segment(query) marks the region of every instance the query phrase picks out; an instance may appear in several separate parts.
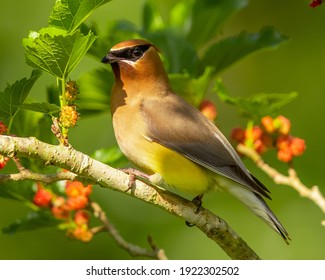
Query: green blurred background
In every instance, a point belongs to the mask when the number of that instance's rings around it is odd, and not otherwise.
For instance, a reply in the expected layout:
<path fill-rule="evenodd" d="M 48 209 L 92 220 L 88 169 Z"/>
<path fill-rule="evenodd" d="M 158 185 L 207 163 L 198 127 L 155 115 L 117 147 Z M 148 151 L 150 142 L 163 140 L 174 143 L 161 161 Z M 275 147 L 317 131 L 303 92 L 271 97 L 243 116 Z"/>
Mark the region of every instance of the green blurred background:
<path fill-rule="evenodd" d="M 263 0 L 251 0 L 250 5 L 232 17 L 223 30 L 223 35 L 233 35 L 243 30 L 258 31 L 262 26 L 273 25 L 283 34 L 289 36 L 290 40 L 275 51 L 262 51 L 248 57 L 223 72 L 221 76 L 232 95 L 243 96 L 261 92 L 286 92 L 297 91 L 300 97 L 283 109 L 282 114 L 292 120 L 292 134 L 305 139 L 307 144 L 307 152 L 295 161 L 296 168 L 302 180 L 307 186 L 318 185 L 325 195 L 325 152 L 323 146 L 325 134 L 325 32 L 325 4 L 311 10 L 308 0 Z M 205 197 L 204 206 L 224 218 L 263 259 L 325 259 L 325 228 L 319 224 L 325 215 L 311 202 L 298 196 L 296 192 L 286 187 L 276 185 L 248 161 L 244 162 L 271 190 L 273 199 L 270 205 L 292 237 L 292 242 L 288 247 L 277 235 L 239 203 L 224 193 L 211 193 Z M 197 229 L 186 227 L 183 221 L 164 212 L 157 208 L 122 194 L 96 187 L 93 196 L 103 207 L 111 220 L 118 228 L 121 234 L 130 242 L 147 247 L 146 234 L 152 234 L 157 245 L 165 249 L 167 255 L 172 259 L 228 259 L 224 252 Z M 107 234 L 97 235 L 89 244 L 68 240 L 63 233 L 52 229 L 45 229 L 11 235 L 0 235 L 0 259 L 131 259 L 129 255 L 118 247 Z M 0 32 L 1 36 L 0 53 L 0 90 L 8 83 L 30 75 L 31 68 L 24 63 L 24 52 L 21 41 L 29 32 L 45 26 L 54 1 L 34 0 L 2 0 L 0 12 Z M 112 132 L 108 111 L 107 114 L 88 118 L 82 118 L 77 128 L 72 131 L 71 142 L 74 147 L 86 153 L 90 153 L 101 147 L 108 147 L 115 142 Z M 108 21 L 118 19 L 127 19 L 136 23 L 140 23 L 143 0 L 115 0 L 96 11 L 90 20 L 96 20 L 100 28 L 105 29 Z M 214 96 L 219 112 L 218 125 L 228 137 L 232 127 L 245 124 L 245 120 L 239 118 L 234 108 L 222 103 Z M 18 218 L 25 216 L 27 210 L 21 203 L 0 198 L 0 227 L 6 226 Z M 55 81 L 45 73 L 32 91 L 32 96 L 42 99 L 45 94 L 45 86 Z M 77 79 L 81 73 L 100 64 L 87 57 L 73 73 L 72 78 Z M 265 157 L 269 163 L 284 171 L 286 166 L 276 160 L 274 154 L 270 153 Z"/>

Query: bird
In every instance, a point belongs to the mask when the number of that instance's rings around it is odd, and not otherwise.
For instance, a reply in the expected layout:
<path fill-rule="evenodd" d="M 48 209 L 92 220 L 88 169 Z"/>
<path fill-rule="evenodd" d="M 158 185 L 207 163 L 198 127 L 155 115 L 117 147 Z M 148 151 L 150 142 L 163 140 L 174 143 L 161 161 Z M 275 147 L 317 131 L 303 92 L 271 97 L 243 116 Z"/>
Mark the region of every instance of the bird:
<path fill-rule="evenodd" d="M 158 185 L 173 189 L 185 194 L 192 195 L 199 200 L 209 191 L 220 190 L 228 192 L 240 201 L 282 237 L 287 244 L 290 239 L 287 231 L 269 207 L 263 198 L 270 199 L 269 190 L 255 177 L 248 170 L 230 143 L 220 130 L 197 109 L 183 99 L 172 90 L 167 73 L 162 62 L 159 49 L 150 42 L 144 39 L 130 39 L 114 45 L 101 61 L 106 64 L 110 64 L 114 75 L 114 83 L 112 87 L 110 105 L 114 133 L 118 145 L 123 154 L 134 164 L 149 176 L 150 181 Z"/>

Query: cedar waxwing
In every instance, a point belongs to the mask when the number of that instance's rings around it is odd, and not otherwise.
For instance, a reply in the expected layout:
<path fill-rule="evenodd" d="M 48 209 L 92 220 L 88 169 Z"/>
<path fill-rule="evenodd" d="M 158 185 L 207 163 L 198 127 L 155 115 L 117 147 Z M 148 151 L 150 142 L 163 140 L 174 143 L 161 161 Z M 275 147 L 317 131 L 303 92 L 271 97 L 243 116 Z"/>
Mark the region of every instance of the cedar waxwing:
<path fill-rule="evenodd" d="M 156 184 L 173 188 L 185 193 L 199 197 L 211 190 L 226 190 L 239 200 L 271 227 L 282 236 L 287 243 L 290 239 L 288 233 L 267 205 L 262 197 L 270 198 L 268 189 L 248 171 L 230 143 L 214 124 L 207 119 L 202 113 L 173 92 L 170 86 L 167 74 L 160 58 L 157 48 L 146 40 L 135 39 L 122 42 L 114 46 L 101 62 L 111 64 L 115 77 L 111 100 L 111 111 L 114 130 L 117 142 L 121 150 L 129 160 L 148 174 L 151 181 Z"/>

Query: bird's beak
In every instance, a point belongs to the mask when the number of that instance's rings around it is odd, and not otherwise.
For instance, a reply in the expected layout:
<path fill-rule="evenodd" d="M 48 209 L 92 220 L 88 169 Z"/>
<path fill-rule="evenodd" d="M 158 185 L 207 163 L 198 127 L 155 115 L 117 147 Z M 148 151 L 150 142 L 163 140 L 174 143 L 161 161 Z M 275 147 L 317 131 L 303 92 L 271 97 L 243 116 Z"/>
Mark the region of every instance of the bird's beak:
<path fill-rule="evenodd" d="M 120 58 L 116 56 L 111 52 L 110 51 L 107 55 L 102 58 L 101 62 L 106 64 L 111 63 L 109 64 L 116 62 L 120 60 Z"/>

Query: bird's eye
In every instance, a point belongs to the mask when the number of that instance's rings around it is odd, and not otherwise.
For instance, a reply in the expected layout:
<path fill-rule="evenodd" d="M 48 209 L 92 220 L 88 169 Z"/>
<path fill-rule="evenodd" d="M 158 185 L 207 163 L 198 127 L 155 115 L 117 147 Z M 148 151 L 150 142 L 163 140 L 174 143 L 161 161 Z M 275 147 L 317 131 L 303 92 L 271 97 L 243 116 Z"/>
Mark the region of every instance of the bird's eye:
<path fill-rule="evenodd" d="M 141 48 L 137 47 L 133 49 L 132 53 L 132 57 L 135 58 L 140 58 L 143 54 L 143 52 Z"/>

